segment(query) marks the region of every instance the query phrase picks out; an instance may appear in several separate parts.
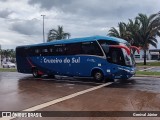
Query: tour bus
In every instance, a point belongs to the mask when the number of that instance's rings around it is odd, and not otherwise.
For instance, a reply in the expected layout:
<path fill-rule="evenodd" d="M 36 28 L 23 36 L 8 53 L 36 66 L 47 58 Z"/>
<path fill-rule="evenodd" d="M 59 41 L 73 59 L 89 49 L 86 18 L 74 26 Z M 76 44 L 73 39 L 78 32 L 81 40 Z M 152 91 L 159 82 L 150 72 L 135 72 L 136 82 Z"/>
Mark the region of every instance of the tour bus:
<path fill-rule="evenodd" d="M 122 39 L 114 37 L 104 36 L 92 36 L 90 37 L 76 38 L 72 39 L 60 40 L 55 40 L 50 42 L 30 45 L 20 46 L 16 47 L 16 55 L 17 67 L 17 71 L 21 73 L 33 74 L 34 77 L 40 77 L 43 75 L 47 75 L 51 76 L 58 75 L 76 77 L 89 77 L 94 78 L 95 81 L 100 82 L 104 80 L 125 79 L 132 77 L 135 73 L 135 61 L 133 56 L 132 49 L 136 49 L 138 52 L 138 47 L 132 46 L 126 41 Z"/>

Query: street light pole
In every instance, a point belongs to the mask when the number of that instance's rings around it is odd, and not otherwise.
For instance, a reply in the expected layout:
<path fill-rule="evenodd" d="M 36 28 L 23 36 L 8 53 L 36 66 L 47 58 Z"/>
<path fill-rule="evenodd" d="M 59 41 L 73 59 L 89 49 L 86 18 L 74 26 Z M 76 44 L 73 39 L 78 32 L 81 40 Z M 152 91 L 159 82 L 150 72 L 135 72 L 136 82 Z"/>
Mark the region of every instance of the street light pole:
<path fill-rule="evenodd" d="M 41 15 L 43 18 L 43 44 L 45 42 L 45 38 L 44 31 L 44 19 L 45 15 Z"/>

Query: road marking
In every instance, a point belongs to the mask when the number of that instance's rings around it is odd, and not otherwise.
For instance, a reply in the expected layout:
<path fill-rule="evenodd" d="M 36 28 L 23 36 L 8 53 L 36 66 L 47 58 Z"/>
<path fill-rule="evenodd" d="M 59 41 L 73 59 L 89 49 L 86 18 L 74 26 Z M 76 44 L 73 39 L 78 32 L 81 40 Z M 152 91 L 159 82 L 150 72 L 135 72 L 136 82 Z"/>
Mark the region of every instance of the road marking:
<path fill-rule="evenodd" d="M 21 111 L 25 112 L 30 111 L 34 111 L 39 110 L 44 108 L 55 104 L 61 102 L 75 97 L 89 92 L 96 90 L 109 85 L 113 83 L 114 82 L 107 82 L 109 83 L 102 84 L 98 86 L 94 87 L 81 91 L 68 95 L 54 100 L 44 103 L 43 103 L 39 105 L 34 106 L 30 108 L 23 110 Z M 15 118 L 17 117 L 2 117 L 4 118 L 0 118 L 0 120 L 10 120 Z"/>
<path fill-rule="evenodd" d="M 140 70 L 138 71 L 143 71 L 155 68 L 156 67 L 151 67 L 149 68 L 148 68 Z"/>

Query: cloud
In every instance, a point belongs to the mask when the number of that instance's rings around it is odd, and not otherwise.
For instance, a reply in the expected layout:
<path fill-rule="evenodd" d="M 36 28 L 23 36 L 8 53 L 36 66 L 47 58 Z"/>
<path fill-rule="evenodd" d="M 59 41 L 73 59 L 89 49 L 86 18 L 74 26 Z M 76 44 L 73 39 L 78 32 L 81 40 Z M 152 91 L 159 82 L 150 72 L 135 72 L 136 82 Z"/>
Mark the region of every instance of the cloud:
<path fill-rule="evenodd" d="M 4 2 L 7 2 L 9 0 L 0 0 L 0 1 Z"/>
<path fill-rule="evenodd" d="M 42 14 L 45 14 L 45 38 L 49 30 L 54 28 L 56 29 L 58 25 L 63 25 L 65 32 L 71 33 L 71 38 L 77 37 L 81 37 L 95 35 L 106 35 L 108 30 L 112 27 L 117 27 L 118 23 L 122 21 L 127 23 L 129 18 L 133 19 L 139 13 L 143 13 L 149 15 L 159 11 L 159 7 L 160 1 L 156 0 L 140 0 L 142 1 L 136 0 L 119 0 L 121 1 L 113 0 L 19 0 L 21 1 L 13 0 L 0 0 L 1 7 L 0 10 L 0 20 L 1 24 L 0 35 L 0 42 L 1 40 L 6 47 L 10 42 L 10 45 L 17 45 L 30 44 L 42 42 Z"/>
<path fill-rule="evenodd" d="M 28 35 L 36 35 L 41 33 L 40 28 L 40 24 L 39 20 L 35 19 L 31 19 L 33 20 L 28 20 L 18 21 L 13 23 L 10 29 L 17 32 L 21 34 Z"/>
<path fill-rule="evenodd" d="M 119 1 L 115 0 L 74 0 L 29 0 L 28 4 L 35 5 L 37 4 L 40 5 L 42 9 L 50 10 L 53 9 L 57 9 L 66 13 L 76 14 L 76 15 L 88 17 L 93 19 L 94 18 L 100 17 L 101 18 L 109 18 L 107 19 L 117 18 L 120 20 L 125 18 L 128 17 L 127 19 L 136 15 L 140 12 L 150 13 L 154 13 L 155 11 L 155 7 L 153 7 L 153 2 L 155 6 L 156 5 L 160 3 L 160 1 L 154 0 L 140 0 L 142 1 L 136 0 L 123 0 Z M 157 5 L 156 7 L 158 7 Z M 156 12 L 158 12 L 157 10 Z"/>
<path fill-rule="evenodd" d="M 68 6 L 71 2 L 72 4 L 73 0 L 29 0 L 28 3 L 31 4 L 40 4 L 41 7 L 49 10 L 50 9 L 53 7 L 58 7 L 62 8 Z"/>
<path fill-rule="evenodd" d="M 9 15 L 12 14 L 12 11 L 11 11 L 7 9 L 3 10 L 1 10 L 0 13 L 0 18 L 8 18 Z"/>

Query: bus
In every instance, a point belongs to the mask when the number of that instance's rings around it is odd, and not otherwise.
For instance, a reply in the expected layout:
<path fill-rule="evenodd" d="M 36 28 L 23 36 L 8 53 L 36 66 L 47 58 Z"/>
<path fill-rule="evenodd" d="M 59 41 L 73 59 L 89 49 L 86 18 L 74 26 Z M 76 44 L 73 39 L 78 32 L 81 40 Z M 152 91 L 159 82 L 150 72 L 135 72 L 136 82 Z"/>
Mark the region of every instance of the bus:
<path fill-rule="evenodd" d="M 16 53 L 17 71 L 21 73 L 33 74 L 34 77 L 40 77 L 43 75 L 55 76 L 56 75 L 75 77 L 89 77 L 93 78 L 96 82 L 101 82 L 104 80 L 124 79 L 128 79 L 135 74 L 135 61 L 133 55 L 132 49 L 136 49 L 138 52 L 138 47 L 132 46 L 126 41 L 122 39 L 114 37 L 104 36 L 92 36 L 90 37 L 76 38 L 72 39 L 62 40 L 55 40 L 50 42 L 30 45 L 20 46 L 16 47 Z"/>

